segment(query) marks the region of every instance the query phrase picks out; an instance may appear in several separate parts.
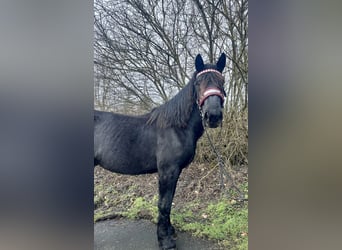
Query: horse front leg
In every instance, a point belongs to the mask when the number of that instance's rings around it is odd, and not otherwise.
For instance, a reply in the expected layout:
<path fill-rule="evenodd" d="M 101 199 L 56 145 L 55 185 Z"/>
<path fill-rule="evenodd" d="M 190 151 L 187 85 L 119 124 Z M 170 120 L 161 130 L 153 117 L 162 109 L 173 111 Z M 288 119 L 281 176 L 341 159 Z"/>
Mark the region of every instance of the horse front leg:
<path fill-rule="evenodd" d="M 157 231 L 159 245 L 161 249 L 173 249 L 176 247 L 175 238 L 174 240 L 175 232 L 174 228 L 171 224 L 170 219 L 170 215 L 172 203 L 179 175 L 181 171 L 178 167 L 170 167 L 166 169 L 159 169 L 159 196 L 158 207 L 159 211 Z"/>

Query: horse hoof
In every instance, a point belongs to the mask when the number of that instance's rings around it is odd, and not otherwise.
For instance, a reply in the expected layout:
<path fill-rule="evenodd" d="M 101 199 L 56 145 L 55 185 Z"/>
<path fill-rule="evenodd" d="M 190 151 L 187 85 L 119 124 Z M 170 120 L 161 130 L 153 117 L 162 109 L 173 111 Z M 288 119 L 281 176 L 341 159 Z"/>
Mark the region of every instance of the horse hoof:
<path fill-rule="evenodd" d="M 176 233 L 172 235 L 172 239 L 175 240 L 177 239 L 177 234 Z"/>
<path fill-rule="evenodd" d="M 161 240 L 159 243 L 159 248 L 162 250 L 176 250 L 176 243 L 174 239 L 170 238 L 168 238 Z"/>
<path fill-rule="evenodd" d="M 170 248 L 160 247 L 160 250 L 177 250 L 177 247 Z"/>

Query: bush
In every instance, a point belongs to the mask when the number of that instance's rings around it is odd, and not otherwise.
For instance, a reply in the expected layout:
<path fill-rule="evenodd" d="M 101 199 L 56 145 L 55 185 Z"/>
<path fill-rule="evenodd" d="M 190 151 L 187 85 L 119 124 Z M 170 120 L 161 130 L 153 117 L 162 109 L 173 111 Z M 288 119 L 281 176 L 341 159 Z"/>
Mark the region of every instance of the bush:
<path fill-rule="evenodd" d="M 213 143 L 220 153 L 225 161 L 229 166 L 244 165 L 248 164 L 248 114 L 247 110 L 239 112 L 234 111 L 236 110 L 231 110 L 224 115 L 224 119 L 221 128 L 213 129 L 206 129 L 206 132 L 198 142 L 197 152 L 196 156 L 195 161 L 199 163 L 217 162 L 216 155 L 214 154 L 206 133 L 208 133 Z"/>

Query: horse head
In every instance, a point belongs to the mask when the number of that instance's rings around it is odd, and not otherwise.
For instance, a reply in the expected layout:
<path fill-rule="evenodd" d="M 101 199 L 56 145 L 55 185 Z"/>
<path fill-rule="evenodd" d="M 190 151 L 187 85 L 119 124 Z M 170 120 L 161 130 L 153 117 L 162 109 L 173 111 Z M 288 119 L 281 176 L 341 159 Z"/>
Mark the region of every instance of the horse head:
<path fill-rule="evenodd" d="M 216 64 L 204 64 L 203 60 L 200 54 L 197 55 L 195 61 L 196 74 L 195 85 L 197 96 L 197 103 L 202 117 L 203 125 L 212 128 L 218 127 L 221 123 L 223 118 L 223 111 L 224 99 L 226 95 L 224 88 L 224 78 L 222 72 L 226 64 L 226 55 L 222 53 Z"/>

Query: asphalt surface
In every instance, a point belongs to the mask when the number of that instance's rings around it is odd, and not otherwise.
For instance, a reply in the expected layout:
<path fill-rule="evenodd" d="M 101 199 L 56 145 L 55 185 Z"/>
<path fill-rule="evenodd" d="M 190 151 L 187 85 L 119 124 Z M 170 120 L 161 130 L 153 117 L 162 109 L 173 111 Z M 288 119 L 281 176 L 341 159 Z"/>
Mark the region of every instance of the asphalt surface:
<path fill-rule="evenodd" d="M 94 250 L 159 250 L 157 241 L 156 228 L 157 226 L 148 221 L 143 220 L 135 221 L 119 219 L 121 220 L 108 220 L 95 223 L 94 228 Z M 222 249 L 212 242 L 203 239 L 193 238 L 190 234 L 177 231 L 177 238 L 176 242 L 177 246 L 177 250 L 215 250 Z"/>

